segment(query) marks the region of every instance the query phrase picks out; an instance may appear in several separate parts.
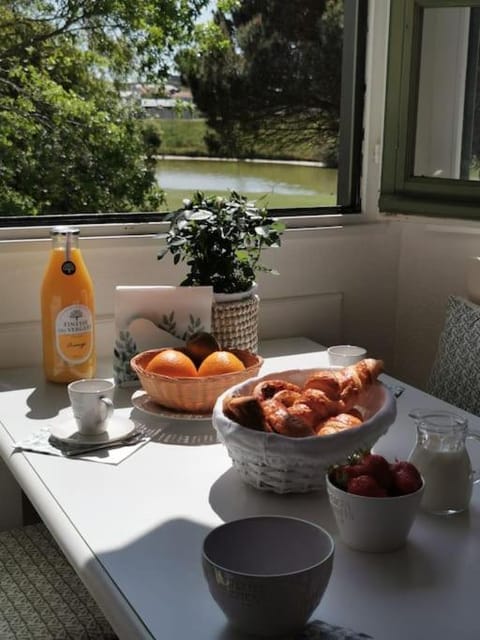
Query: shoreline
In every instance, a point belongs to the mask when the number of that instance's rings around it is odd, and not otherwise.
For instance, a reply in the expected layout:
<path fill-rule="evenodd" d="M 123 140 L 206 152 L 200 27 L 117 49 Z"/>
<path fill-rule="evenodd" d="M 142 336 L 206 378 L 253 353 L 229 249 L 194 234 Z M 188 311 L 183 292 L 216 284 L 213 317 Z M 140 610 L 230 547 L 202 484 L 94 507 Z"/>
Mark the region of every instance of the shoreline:
<path fill-rule="evenodd" d="M 155 160 L 183 160 L 219 162 L 239 162 L 265 164 L 280 164 L 304 166 L 310 166 L 322 168 L 327 168 L 335 169 L 335 167 L 328 167 L 325 163 L 313 161 L 289 160 L 262 159 L 250 158 L 241 159 L 239 158 L 228 158 L 204 156 L 187 156 L 179 155 L 164 154 L 160 155 L 154 156 Z"/>

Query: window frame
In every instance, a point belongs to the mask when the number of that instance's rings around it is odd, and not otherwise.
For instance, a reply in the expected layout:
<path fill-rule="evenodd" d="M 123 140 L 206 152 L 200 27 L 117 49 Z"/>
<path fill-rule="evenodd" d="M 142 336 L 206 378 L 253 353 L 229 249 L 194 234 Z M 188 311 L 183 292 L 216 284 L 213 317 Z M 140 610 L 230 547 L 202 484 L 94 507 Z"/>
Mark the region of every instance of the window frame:
<path fill-rule="evenodd" d="M 365 92 L 365 74 L 367 39 L 368 7 L 369 3 L 365 0 L 344 0 L 344 37 L 342 59 L 342 89 L 340 109 L 340 130 L 338 167 L 345 167 L 338 175 L 337 188 L 337 205 L 300 208 L 269 209 L 271 213 L 287 221 L 287 227 L 296 228 L 301 217 L 303 227 L 323 224 L 327 217 L 333 217 L 338 225 L 338 217 L 347 214 L 352 220 L 358 217 L 351 214 L 361 214 L 362 147 L 364 132 L 363 124 Z M 16 238 L 30 226 L 33 237 L 39 237 L 38 231 L 59 224 L 66 224 L 90 228 L 100 235 L 105 235 L 115 227 L 123 229 L 123 233 L 141 235 L 151 232 L 152 228 L 163 222 L 168 212 L 151 212 L 117 213 L 108 213 L 72 214 L 0 217 L 0 235 Z"/>
<path fill-rule="evenodd" d="M 466 7 L 480 8 L 480 0 L 405 0 L 391 3 L 387 67 L 382 169 L 379 208 L 382 213 L 401 213 L 445 218 L 480 219 L 480 188 L 479 182 L 457 179 L 415 176 L 413 171 L 415 152 L 416 123 L 421 47 L 422 23 L 422 10 L 427 8 Z"/>

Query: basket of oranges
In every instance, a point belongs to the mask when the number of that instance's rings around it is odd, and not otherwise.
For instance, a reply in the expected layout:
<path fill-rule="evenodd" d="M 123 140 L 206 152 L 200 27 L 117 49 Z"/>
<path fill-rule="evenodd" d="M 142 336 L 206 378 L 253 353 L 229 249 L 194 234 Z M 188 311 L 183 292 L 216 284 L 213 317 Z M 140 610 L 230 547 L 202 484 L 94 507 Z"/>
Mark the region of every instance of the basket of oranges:
<path fill-rule="evenodd" d="M 232 349 L 226 350 L 214 348 L 207 354 L 190 350 L 188 342 L 186 348 L 163 348 L 144 351 L 133 357 L 130 362 L 132 369 L 137 375 L 144 390 L 154 402 L 170 410 L 200 414 L 210 414 L 219 395 L 232 386 L 257 375 L 263 363 L 262 357 L 245 350 Z"/>

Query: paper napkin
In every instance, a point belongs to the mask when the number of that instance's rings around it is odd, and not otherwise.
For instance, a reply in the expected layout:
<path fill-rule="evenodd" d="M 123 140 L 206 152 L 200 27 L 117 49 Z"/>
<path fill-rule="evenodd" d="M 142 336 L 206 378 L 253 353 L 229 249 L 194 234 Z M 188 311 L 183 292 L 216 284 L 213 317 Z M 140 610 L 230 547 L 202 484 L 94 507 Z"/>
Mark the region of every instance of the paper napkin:
<path fill-rule="evenodd" d="M 134 445 L 118 446 L 113 442 L 111 448 L 103 448 L 96 451 L 91 451 L 92 445 L 75 445 L 64 443 L 55 446 L 52 442 L 50 430 L 48 426 L 41 427 L 40 430 L 24 440 L 20 441 L 14 443 L 14 451 L 28 451 L 65 457 L 69 457 L 67 452 L 74 449 L 79 452 L 75 454 L 75 458 L 108 464 L 116 465 L 124 460 L 157 435 L 160 429 L 158 426 L 154 427 L 137 423 L 135 433 L 142 432 L 142 437 L 138 439 Z M 80 453 L 82 447 L 86 451 L 84 454 Z"/>

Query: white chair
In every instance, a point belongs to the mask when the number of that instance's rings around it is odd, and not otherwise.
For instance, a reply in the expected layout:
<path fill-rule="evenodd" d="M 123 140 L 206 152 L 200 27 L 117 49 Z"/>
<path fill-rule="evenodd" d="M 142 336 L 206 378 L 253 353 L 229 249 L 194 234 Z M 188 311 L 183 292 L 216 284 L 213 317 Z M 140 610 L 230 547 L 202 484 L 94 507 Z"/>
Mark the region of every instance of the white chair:
<path fill-rule="evenodd" d="M 43 523 L 39 523 L 0 532 L 0 640 L 113 640 L 117 637 L 98 607 L 62 553 Z"/>
<path fill-rule="evenodd" d="M 426 390 L 431 394 L 447 402 L 476 415 L 480 415 L 480 306 L 458 296 L 450 296 L 447 303 L 444 325 L 440 336 L 435 360 L 431 370 Z"/>

